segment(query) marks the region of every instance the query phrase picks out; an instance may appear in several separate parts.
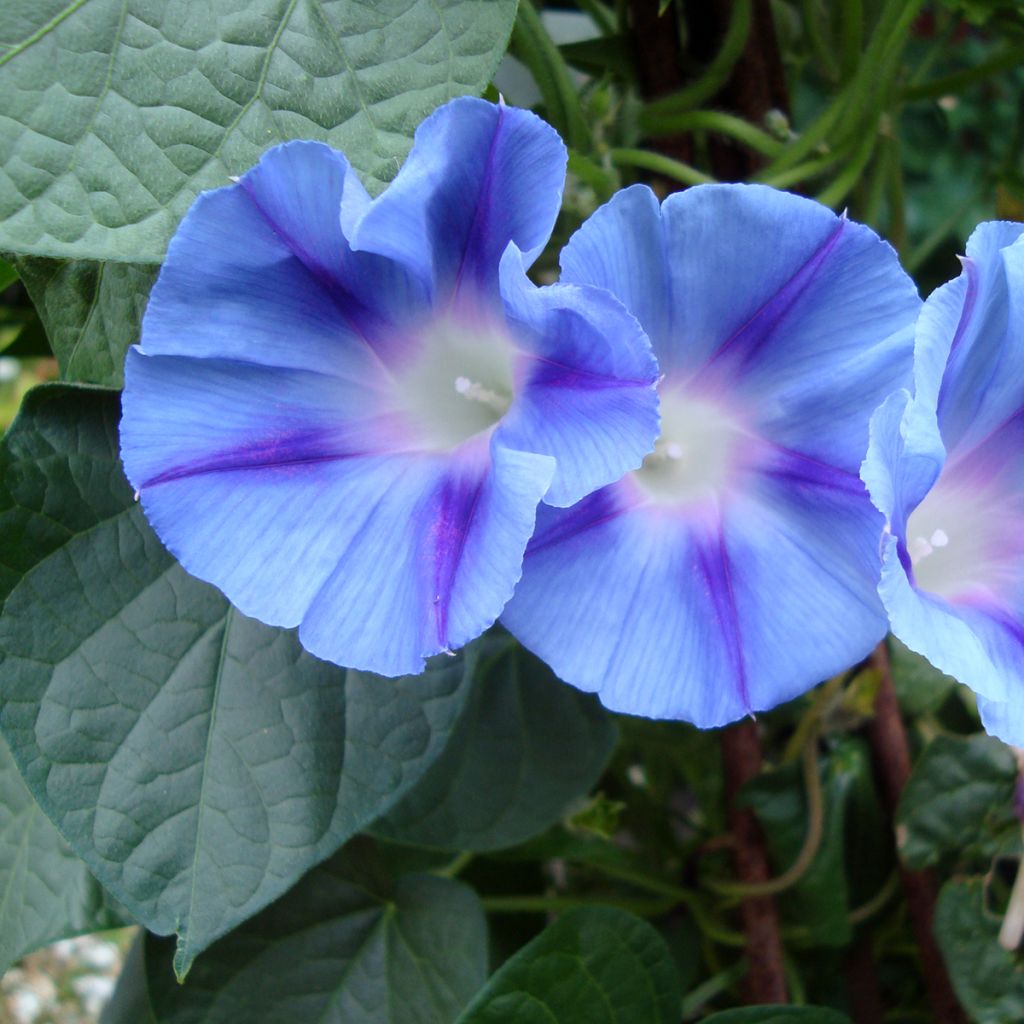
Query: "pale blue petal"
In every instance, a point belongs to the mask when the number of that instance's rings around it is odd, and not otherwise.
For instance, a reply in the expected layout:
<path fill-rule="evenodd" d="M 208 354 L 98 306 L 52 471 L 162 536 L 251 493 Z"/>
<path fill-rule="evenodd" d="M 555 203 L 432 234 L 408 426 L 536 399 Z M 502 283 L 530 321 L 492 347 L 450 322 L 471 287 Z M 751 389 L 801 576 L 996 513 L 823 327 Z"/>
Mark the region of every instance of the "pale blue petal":
<path fill-rule="evenodd" d="M 435 300 L 440 302 L 462 287 L 491 298 L 496 292 L 500 259 L 510 241 L 515 243 L 530 263 L 539 255 L 550 235 L 560 206 L 567 154 L 557 132 L 532 113 L 467 97 L 445 104 L 419 125 L 409 157 L 387 189 L 364 210 L 343 209 L 346 233 L 355 248 L 385 255 L 403 264 L 433 289 Z"/>
<path fill-rule="evenodd" d="M 988 733 L 995 736 L 1011 746 L 1024 747 L 1024 688 L 1014 700 L 1001 702 L 991 701 L 978 697 L 978 708 L 983 725 Z"/>
<path fill-rule="evenodd" d="M 651 340 L 655 356 L 667 366 L 672 362 L 672 294 L 669 285 L 669 269 L 660 206 L 654 193 L 645 185 L 635 185 L 620 191 L 588 218 L 574 234 L 560 255 L 561 279 L 564 283 L 587 284 L 607 289 L 621 301 L 639 321 Z"/>
<path fill-rule="evenodd" d="M 537 288 L 527 279 L 519 252 L 511 245 L 501 264 L 501 287 L 507 316 L 521 348 L 529 354 L 522 367 L 518 396 L 497 430 L 499 442 L 513 448 L 554 456 L 558 466 L 545 502 L 565 507 L 638 467 L 652 449 L 659 430 L 658 403 L 655 388 L 659 372 L 647 338 L 636 319 L 609 293 L 588 286 L 560 284 Z"/>
<path fill-rule="evenodd" d="M 969 240 L 962 276 L 927 301 L 926 308 L 934 304 L 937 308 L 928 319 L 923 318 L 918 333 L 918 346 L 949 353 L 938 395 L 938 419 L 947 450 L 976 445 L 1024 404 L 1024 238 L 1024 225 L 991 221 L 978 227 Z M 940 360 L 936 358 L 918 371 L 935 387 L 935 371 Z M 960 309 L 955 328 L 951 309 L 959 300 Z"/>
<path fill-rule="evenodd" d="M 165 263 L 148 302 L 142 330 L 141 347 L 149 354 L 222 358 L 322 372 L 357 379 L 382 360 L 388 361 L 403 338 L 397 326 L 421 313 L 426 293 L 403 269 L 379 257 L 350 252 L 340 228 L 340 205 L 345 192 L 365 193 L 341 154 L 320 143 L 292 142 L 271 149 L 238 184 L 201 195 L 187 213 L 170 244 Z"/>
<path fill-rule="evenodd" d="M 701 727 L 718 726 L 792 698 L 865 656 L 886 631 L 885 617 L 875 590 L 879 559 L 876 538 L 882 519 L 869 505 L 857 478 L 821 480 L 780 460 L 776 476 L 764 475 L 753 498 L 737 500 L 717 516 L 687 518 L 654 506 L 639 504 L 629 482 L 605 489 L 568 510 L 544 510 L 524 563 L 524 575 L 501 620 L 525 645 L 546 660 L 563 680 L 594 693 L 612 710 L 658 718 L 683 718 Z"/>
<path fill-rule="evenodd" d="M 392 675 L 420 671 L 427 656 L 465 643 L 494 621 L 515 585 L 538 503 L 550 482 L 554 463 L 547 457 L 495 449 L 493 461 L 485 443 L 477 442 L 447 455 L 393 454 L 392 423 L 373 415 L 374 399 L 328 375 L 226 362 L 131 354 L 121 435 L 124 464 L 156 532 L 189 572 L 220 587 L 244 613 L 274 625 L 299 626 L 303 642 L 312 652 L 340 664 Z"/>

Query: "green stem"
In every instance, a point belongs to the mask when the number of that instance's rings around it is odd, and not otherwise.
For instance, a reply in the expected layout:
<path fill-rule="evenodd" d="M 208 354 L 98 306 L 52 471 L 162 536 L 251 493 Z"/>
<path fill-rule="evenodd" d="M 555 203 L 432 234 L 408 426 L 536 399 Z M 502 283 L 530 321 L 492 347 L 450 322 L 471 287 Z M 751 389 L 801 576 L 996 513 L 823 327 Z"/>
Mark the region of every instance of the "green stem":
<path fill-rule="evenodd" d="M 746 44 L 750 31 L 752 20 L 753 0 L 736 0 L 722 45 L 704 72 L 698 80 L 678 91 L 649 103 L 642 113 L 655 117 L 683 113 L 696 107 L 719 91 L 728 80 Z"/>
<path fill-rule="evenodd" d="M 851 160 L 836 179 L 816 197 L 818 201 L 827 206 L 836 207 L 843 201 L 858 182 L 873 153 L 877 139 L 877 132 L 874 127 L 865 133 Z"/>
<path fill-rule="evenodd" d="M 864 14 L 862 0 L 842 0 L 840 8 L 840 63 L 842 80 L 847 81 L 855 76 L 858 66 L 863 42 Z"/>
<path fill-rule="evenodd" d="M 868 920 L 881 910 L 897 892 L 900 882 L 899 872 L 894 869 L 878 892 L 863 904 L 850 911 L 848 918 L 850 925 L 858 925 Z"/>
<path fill-rule="evenodd" d="M 808 806 L 808 826 L 803 846 L 791 866 L 781 875 L 761 883 L 739 883 L 708 879 L 707 886 L 714 891 L 725 895 L 743 898 L 775 895 L 792 887 L 801 879 L 817 855 L 824 833 L 824 802 L 817 755 L 818 730 L 814 729 L 809 732 L 803 748 L 803 774 Z"/>
<path fill-rule="evenodd" d="M 709 978 L 692 989 L 683 999 L 681 1014 L 684 1020 L 694 1018 L 709 1003 L 729 990 L 747 974 L 750 966 L 744 957 L 733 964 Z"/>
<path fill-rule="evenodd" d="M 822 15 L 821 5 L 815 0 L 801 0 L 801 19 L 808 42 L 815 58 L 821 66 L 826 76 L 834 82 L 839 76 L 839 67 L 833 55 L 833 47 L 827 42 L 821 29 Z"/>
<path fill-rule="evenodd" d="M 609 151 L 609 156 L 613 165 L 642 168 L 689 185 L 712 183 L 716 180 L 688 164 L 645 150 L 622 148 L 616 148 Z"/>
<path fill-rule="evenodd" d="M 892 153 L 888 166 L 887 199 L 890 220 L 887 234 L 889 241 L 898 253 L 902 252 L 906 242 L 905 203 L 902 163 L 900 157 L 898 140 L 893 138 Z"/>
<path fill-rule="evenodd" d="M 569 147 L 584 151 L 590 149 L 590 135 L 588 123 L 583 113 L 578 93 L 565 60 L 543 25 L 540 15 L 531 0 L 522 0 L 519 6 L 510 44 L 510 52 L 527 66 L 540 90 L 549 118 L 562 135 Z"/>
<path fill-rule="evenodd" d="M 600 0 L 576 0 L 577 6 L 588 15 L 603 35 L 614 35 L 617 31 L 617 20 L 614 11 Z"/>
<path fill-rule="evenodd" d="M 1014 68 L 1024 63 L 1024 47 L 1018 45 L 1006 48 L 1001 53 L 974 67 L 969 68 L 916 85 L 909 86 L 900 92 L 900 100 L 907 102 L 934 98 L 949 94 L 954 94 L 1004 71 Z"/>
<path fill-rule="evenodd" d="M 990 187 L 987 181 L 981 189 L 974 192 L 937 225 L 926 237 L 907 254 L 903 261 L 906 271 L 910 274 L 915 273 L 955 228 L 965 214 Z"/>
<path fill-rule="evenodd" d="M 456 856 L 446 865 L 436 870 L 434 873 L 442 877 L 452 879 L 458 876 L 468 865 L 475 857 L 474 851 L 464 851 Z"/>
<path fill-rule="evenodd" d="M 571 149 L 568 156 L 568 171 L 582 182 L 591 187 L 602 201 L 609 199 L 616 189 L 616 176 L 603 168 L 592 159 Z"/>
<path fill-rule="evenodd" d="M 783 150 L 783 144 L 763 130 L 739 117 L 718 111 L 699 110 L 676 114 L 652 115 L 641 113 L 640 122 L 643 131 L 651 136 L 672 135 L 695 131 L 708 131 L 732 138 L 767 156 L 775 156 Z"/>
<path fill-rule="evenodd" d="M 818 177 L 830 170 L 836 165 L 848 159 L 851 153 L 857 147 L 851 139 L 842 147 L 784 170 L 772 173 L 766 170 L 756 175 L 754 180 L 779 188 L 788 188 L 797 183 Z"/>

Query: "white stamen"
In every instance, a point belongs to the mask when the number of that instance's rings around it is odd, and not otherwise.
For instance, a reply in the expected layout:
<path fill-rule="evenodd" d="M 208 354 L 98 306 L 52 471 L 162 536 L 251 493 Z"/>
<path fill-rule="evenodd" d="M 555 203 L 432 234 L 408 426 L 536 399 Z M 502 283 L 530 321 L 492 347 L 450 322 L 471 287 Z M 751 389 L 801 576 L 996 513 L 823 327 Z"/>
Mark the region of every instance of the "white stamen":
<path fill-rule="evenodd" d="M 946 547 L 949 543 L 949 538 L 946 532 L 943 529 L 939 528 L 934 531 L 931 537 L 930 541 L 932 548 L 941 548 Z"/>
<path fill-rule="evenodd" d="M 678 443 L 670 442 L 665 445 L 664 450 L 665 455 L 668 459 L 675 460 L 681 459 L 683 455 L 683 449 Z"/>
<path fill-rule="evenodd" d="M 466 395 L 473 386 L 473 382 L 463 376 L 458 376 L 454 382 L 454 388 L 459 394 Z"/>
<path fill-rule="evenodd" d="M 508 409 L 509 399 L 464 376 L 460 376 L 454 379 L 454 389 L 458 394 L 467 399 L 478 402 L 494 410 L 500 417 Z"/>
<path fill-rule="evenodd" d="M 935 549 L 924 536 L 918 536 L 911 541 L 908 547 L 912 563 L 915 563 L 931 554 Z"/>

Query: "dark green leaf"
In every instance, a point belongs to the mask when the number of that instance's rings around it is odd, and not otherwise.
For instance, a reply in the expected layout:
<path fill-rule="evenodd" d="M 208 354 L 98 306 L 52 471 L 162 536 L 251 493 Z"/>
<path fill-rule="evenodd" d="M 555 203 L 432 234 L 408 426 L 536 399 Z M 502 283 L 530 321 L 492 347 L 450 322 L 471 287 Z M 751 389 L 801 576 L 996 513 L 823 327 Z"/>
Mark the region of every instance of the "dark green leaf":
<path fill-rule="evenodd" d="M 677 977 L 666 944 L 649 924 L 621 910 L 604 907 L 591 907 L 567 913 L 504 964 L 458 1020 L 458 1024 L 625 1024 L 678 1024 L 681 1003 Z"/>
<path fill-rule="evenodd" d="M 60 938 L 116 926 L 123 923 L 106 901 L 103 891 L 42 812 L 23 782 L 5 743 L 0 739 L 0 974 L 24 954 Z"/>
<path fill-rule="evenodd" d="M 171 233 L 199 190 L 220 186 L 245 169 L 269 146 L 290 138 L 323 139 L 344 150 L 370 186 L 378 188 L 393 177 L 418 123 L 437 105 L 456 95 L 482 91 L 508 42 L 516 0 L 385 0 L 374 4 L 350 0 L 207 0 L 6 0 L 0 7 L 0 182 L 0 250 L 59 258 L 159 262 Z"/>
<path fill-rule="evenodd" d="M 890 654 L 893 682 L 903 713 L 911 718 L 936 712 L 957 684 L 956 680 L 935 668 L 923 657 L 910 650 L 893 636 L 890 640 Z"/>
<path fill-rule="evenodd" d="M 1024 1020 L 1024 957 L 1005 951 L 998 943 L 999 919 L 985 911 L 985 881 L 980 878 L 948 881 L 940 893 L 936 908 L 935 934 L 944 957 L 951 982 L 964 1008 L 977 1024 L 1007 1024 Z"/>
<path fill-rule="evenodd" d="M 0 259 L 0 292 L 2 292 L 18 279 L 18 272 L 12 264 L 4 259 Z"/>
<path fill-rule="evenodd" d="M 123 385 L 123 365 L 127 348 L 138 341 L 144 309 L 159 268 L 153 265 L 23 258 L 16 261 L 18 270 L 45 328 L 64 379 L 119 388 Z"/>
<path fill-rule="evenodd" d="M 123 964 L 115 990 L 100 1017 L 99 1024 L 158 1024 L 151 1008 L 145 969 L 145 932 L 140 932 L 133 943 Z"/>
<path fill-rule="evenodd" d="M 477 896 L 463 884 L 428 875 L 406 875 L 382 893 L 375 879 L 363 879 L 344 851 L 341 856 L 314 870 L 282 899 L 211 948 L 197 962 L 183 987 L 176 984 L 170 969 L 170 944 L 148 940 L 148 977 L 154 1010 L 159 1024 L 279 1024 L 283 1022 L 330 1024 L 450 1024 L 487 977 L 487 926 Z"/>
<path fill-rule="evenodd" d="M 373 829 L 378 834 L 398 841 L 445 849 L 490 850 L 517 844 L 541 832 L 562 818 L 572 801 L 587 793 L 598 779 L 613 749 L 616 735 L 611 719 L 594 698 L 561 683 L 541 661 L 504 638 L 497 638 L 490 658 L 480 657 L 483 664 L 466 709 L 444 753 L 402 801 Z"/>
<path fill-rule="evenodd" d="M 843 1014 L 829 1008 L 806 1006 L 753 1006 L 719 1012 L 704 1019 L 704 1024 L 850 1024 L 849 1018 Z"/>
<path fill-rule="evenodd" d="M 180 935 L 177 966 L 183 973 L 199 951 L 271 901 L 404 794 L 439 754 L 464 703 L 475 653 L 438 659 L 424 676 L 391 681 L 329 665 L 306 655 L 291 632 L 273 629 L 235 613 L 219 592 L 187 575 L 160 546 L 133 499 L 116 457 L 117 396 L 109 392 L 52 385 L 32 391 L 0 451 L 0 594 L 9 589 L 0 624 L 4 696 L 0 724 L 33 794 L 97 877 L 150 931 Z"/>
<path fill-rule="evenodd" d="M 936 864 L 947 854 L 956 856 L 961 863 L 973 862 L 983 869 L 994 855 L 1012 848 L 1020 832 L 1013 808 L 1013 796 L 1017 775 L 1016 762 L 1010 750 L 999 741 L 982 733 L 967 738 L 938 736 L 923 752 L 902 795 L 896 817 L 899 850 L 908 867 L 919 868 Z"/>

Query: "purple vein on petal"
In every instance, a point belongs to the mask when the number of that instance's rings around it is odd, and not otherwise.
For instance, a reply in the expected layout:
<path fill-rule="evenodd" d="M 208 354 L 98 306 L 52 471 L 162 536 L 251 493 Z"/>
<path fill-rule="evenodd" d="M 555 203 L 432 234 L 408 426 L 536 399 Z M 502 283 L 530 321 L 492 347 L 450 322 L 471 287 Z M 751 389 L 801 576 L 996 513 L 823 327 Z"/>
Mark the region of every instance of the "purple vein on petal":
<path fill-rule="evenodd" d="M 210 456 L 169 468 L 145 481 L 140 489 L 198 476 L 239 471 L 270 470 L 332 462 L 382 454 L 371 449 L 331 449 L 330 442 L 337 444 L 337 437 L 318 432 L 302 432 L 286 437 L 265 440 L 238 446 Z"/>
<path fill-rule="evenodd" d="M 807 289 L 822 266 L 839 241 L 846 223 L 845 217 L 841 217 L 837 226 L 794 275 L 787 280 L 774 295 L 761 306 L 754 315 L 713 353 L 699 376 L 711 369 L 734 349 L 743 346 L 742 361 L 747 363 L 769 339 L 781 325 L 789 312 Z"/>
<path fill-rule="evenodd" d="M 263 206 L 249 183 L 242 177 L 238 184 L 267 224 L 308 272 L 337 310 L 342 320 L 349 325 L 355 335 L 363 341 L 379 360 L 378 342 L 382 335 L 381 327 L 394 328 L 343 285 L 331 272 L 310 255 L 306 248 L 287 231 Z"/>
<path fill-rule="evenodd" d="M 505 122 L 505 107 L 503 103 L 498 105 L 497 118 L 486 158 L 476 205 L 468 229 L 462 252 L 451 290 L 451 297 L 453 301 L 459 292 L 466 266 L 471 260 L 479 258 L 479 252 L 472 252 L 474 239 L 478 236 L 478 231 L 487 232 L 487 204 L 490 199 L 495 157 L 499 138 Z"/>
<path fill-rule="evenodd" d="M 534 365 L 531 383 L 543 387 L 561 387 L 584 390 L 598 390 L 631 387 L 651 388 L 653 380 L 636 380 L 592 371 L 581 367 L 568 365 L 545 356 L 531 355 L 531 360 Z"/>
<path fill-rule="evenodd" d="M 435 559 L 434 588 L 434 608 L 437 642 L 444 650 L 449 647 L 448 630 L 450 605 L 456 577 L 481 498 L 486 478 L 482 475 L 469 484 L 446 475 L 439 487 L 437 513 L 431 536 Z"/>
<path fill-rule="evenodd" d="M 860 496 L 864 496 L 866 492 L 865 486 L 858 475 L 828 464 L 790 448 L 770 442 L 765 442 L 772 454 L 770 461 L 760 467 L 760 471 L 771 477 L 798 485 L 808 485 L 846 492 Z"/>
<path fill-rule="evenodd" d="M 742 647 L 739 618 L 732 581 L 732 573 L 721 520 L 719 520 L 714 536 L 705 540 L 695 539 L 697 558 L 712 604 L 714 612 L 738 686 L 740 701 L 748 713 L 752 713 L 747 676 Z"/>
<path fill-rule="evenodd" d="M 564 512 L 557 515 L 548 529 L 540 527 L 527 547 L 527 557 L 552 546 L 559 545 L 615 519 L 631 510 L 631 506 L 623 501 L 616 486 L 612 485 L 592 493 Z"/>

